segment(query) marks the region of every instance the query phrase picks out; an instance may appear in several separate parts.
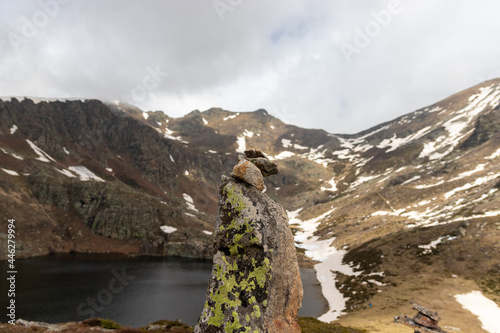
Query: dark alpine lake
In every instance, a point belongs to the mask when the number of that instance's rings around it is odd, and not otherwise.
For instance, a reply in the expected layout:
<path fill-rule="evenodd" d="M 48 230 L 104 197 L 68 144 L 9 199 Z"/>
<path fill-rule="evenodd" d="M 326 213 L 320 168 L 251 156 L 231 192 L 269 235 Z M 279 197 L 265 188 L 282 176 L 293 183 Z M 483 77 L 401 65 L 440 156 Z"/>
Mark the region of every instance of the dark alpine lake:
<path fill-rule="evenodd" d="M 205 301 L 205 295 L 211 271 L 211 261 L 180 258 L 146 257 L 129 257 L 117 255 L 56 254 L 47 256 L 16 260 L 16 318 L 53 323 L 84 320 L 93 317 L 107 318 L 126 326 L 140 327 L 161 319 L 179 320 L 190 325 L 195 325 Z M 301 269 L 304 292 L 303 306 L 298 315 L 317 317 L 327 311 L 327 303 L 322 294 L 313 269 Z M 7 286 L 5 277 L 1 280 L 2 308 L 6 305 Z M 4 273 L 8 270 L 6 261 L 0 261 L 0 267 Z M 1 318 L 0 322 L 6 322 L 9 318 Z"/>

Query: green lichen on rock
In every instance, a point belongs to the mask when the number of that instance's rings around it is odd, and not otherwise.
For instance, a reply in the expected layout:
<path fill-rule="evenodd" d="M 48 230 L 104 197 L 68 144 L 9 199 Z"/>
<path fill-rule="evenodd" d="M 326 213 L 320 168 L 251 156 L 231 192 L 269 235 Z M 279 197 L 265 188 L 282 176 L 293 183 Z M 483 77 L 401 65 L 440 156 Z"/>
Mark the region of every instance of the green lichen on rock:
<path fill-rule="evenodd" d="M 223 194 L 227 196 L 227 200 L 231 207 L 239 213 L 244 209 L 246 208 L 246 206 L 242 198 L 243 197 L 243 193 L 239 190 L 231 186 L 225 186 L 223 190 Z"/>
<path fill-rule="evenodd" d="M 288 319 L 296 317 L 302 294 L 299 271 L 295 258 L 289 254 L 295 254 L 293 236 L 290 231 L 283 208 L 253 187 L 226 178 L 221 185 L 219 193 L 219 208 L 215 239 L 215 253 L 213 257 L 213 271 L 210 279 L 206 305 L 193 332 L 231 332 L 236 333 L 247 332 L 251 333 L 265 331 L 276 333 L 285 331 L 297 333 L 299 328 L 297 323 Z M 282 273 L 285 267 L 294 271 L 292 276 Z M 288 252 L 277 246 L 277 241 L 287 245 Z M 283 317 L 283 308 L 288 315 Z"/>
<path fill-rule="evenodd" d="M 259 289 L 266 288 L 266 280 L 269 282 L 271 265 L 268 258 L 263 259 L 260 266 L 256 260 L 252 258 L 252 261 L 232 256 L 228 257 L 221 255 L 214 267 L 214 276 L 217 284 L 217 288 L 211 292 L 203 310 L 203 314 L 207 319 L 207 324 L 217 327 L 224 326 L 225 332 L 232 332 L 242 328 L 248 329 L 251 333 L 251 328 L 246 326 L 252 317 L 260 318 L 261 312 L 255 293 Z M 248 307 L 247 314 L 240 320 L 239 313 L 245 312 L 244 307 Z M 243 265 L 248 265 L 246 270 L 243 266 L 244 273 L 239 269 L 238 261 Z M 262 303 L 267 305 L 267 300 L 263 299 Z M 264 291 L 262 294 L 268 295 Z"/>
<path fill-rule="evenodd" d="M 231 333 L 241 328 L 242 326 L 239 320 L 239 316 L 237 312 L 233 310 L 232 315 L 233 319 L 230 324 L 225 327 L 225 331 L 229 333 Z"/>
<path fill-rule="evenodd" d="M 255 318 L 259 318 L 261 316 L 260 307 L 258 305 L 254 305 L 253 308 L 252 316 L 257 317 Z"/>
<path fill-rule="evenodd" d="M 255 263 L 253 263 L 254 270 L 249 274 L 249 278 L 255 278 L 256 282 L 258 283 L 259 287 L 264 288 L 265 286 L 266 280 L 271 278 L 270 274 L 269 273 L 271 269 L 271 265 L 269 259 L 264 257 L 263 264 L 257 268 Z"/>

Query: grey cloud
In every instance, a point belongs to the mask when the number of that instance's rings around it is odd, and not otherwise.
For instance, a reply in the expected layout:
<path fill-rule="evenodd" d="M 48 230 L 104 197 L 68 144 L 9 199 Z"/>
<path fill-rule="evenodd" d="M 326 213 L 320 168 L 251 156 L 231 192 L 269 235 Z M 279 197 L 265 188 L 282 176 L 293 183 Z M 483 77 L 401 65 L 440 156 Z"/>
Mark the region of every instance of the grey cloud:
<path fill-rule="evenodd" d="M 294 0 L 289 1 L 235 0 L 196 1 L 68 0 L 12 1 L 0 0 L 0 95 L 126 99 L 144 109 L 161 110 L 172 116 L 180 116 L 194 109 L 203 110 L 216 105 L 236 112 L 265 108 L 272 114 L 299 126 L 324 129 L 336 133 L 354 133 L 435 102 L 453 93 L 484 80 L 500 76 L 497 64 L 500 54 L 496 33 L 500 30 L 500 21 L 496 18 L 500 4 L 492 0 L 400 1 L 401 12 L 390 17 L 390 21 L 347 61 L 340 44 L 345 43 L 355 46 L 356 30 L 368 27 L 391 1 L 318 1 Z M 38 23 L 42 23 L 44 7 L 58 5 L 57 11 L 28 39 L 22 36 L 27 20 L 35 25 L 34 16 L 38 14 Z M 24 38 L 18 48 L 13 47 L 11 41 L 13 34 Z M 216 4 L 227 4 L 223 13 Z M 151 71 L 160 72 L 153 81 Z"/>

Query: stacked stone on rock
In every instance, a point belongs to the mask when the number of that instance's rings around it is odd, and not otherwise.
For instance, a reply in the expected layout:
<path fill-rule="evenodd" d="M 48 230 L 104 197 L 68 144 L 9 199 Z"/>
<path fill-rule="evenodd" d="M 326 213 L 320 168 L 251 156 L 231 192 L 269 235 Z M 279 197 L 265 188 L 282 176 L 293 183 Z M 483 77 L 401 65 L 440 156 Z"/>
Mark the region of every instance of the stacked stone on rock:
<path fill-rule="evenodd" d="M 414 329 L 414 333 L 447 333 L 438 326 L 438 322 L 440 319 L 437 312 L 432 311 L 423 306 L 416 303 L 412 303 L 414 309 L 419 312 L 412 318 L 408 318 L 407 316 L 401 316 L 395 317 L 395 323 L 399 323 L 410 327 Z"/>
<path fill-rule="evenodd" d="M 194 332 L 248 332 L 255 333 L 260 332 L 275 333 L 282 332 L 299 333 L 298 315 L 303 293 L 293 236 L 289 227 L 287 215 L 283 207 L 261 192 L 259 184 L 254 181 L 256 168 L 263 178 L 261 170 L 248 159 L 265 158 L 259 149 L 245 151 L 246 155 L 233 170 L 233 178 L 223 176 L 220 187 L 212 273 L 209 283 L 205 305 Z M 265 173 L 277 173 L 276 164 Z M 268 165 L 275 163 L 270 161 Z"/>
<path fill-rule="evenodd" d="M 240 155 L 238 164 L 233 169 L 231 176 L 236 179 L 251 185 L 258 189 L 260 191 L 264 191 L 264 182 L 263 178 L 266 177 L 277 174 L 278 170 L 276 163 L 268 159 L 260 149 L 252 148 L 244 151 L 245 155 Z"/>

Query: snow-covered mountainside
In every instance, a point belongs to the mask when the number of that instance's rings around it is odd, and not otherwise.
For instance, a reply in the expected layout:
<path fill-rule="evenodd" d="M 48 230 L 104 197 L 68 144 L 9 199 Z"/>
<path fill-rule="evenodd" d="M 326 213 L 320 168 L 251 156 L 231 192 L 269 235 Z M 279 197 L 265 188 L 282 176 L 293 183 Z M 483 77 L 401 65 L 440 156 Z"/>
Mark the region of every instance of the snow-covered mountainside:
<path fill-rule="evenodd" d="M 257 146 L 278 162 L 280 174 L 266 178 L 266 193 L 286 207 L 295 236 L 300 264 L 314 266 L 331 310 L 320 318 L 326 321 L 337 319 L 351 326 L 388 325 L 384 320 L 406 309 L 406 300 L 415 299 L 439 311 L 444 324 L 470 332 L 483 332 L 476 317 L 463 308 L 454 296 L 479 291 L 499 304 L 500 292 L 499 218 L 500 212 L 500 82 L 497 78 L 458 93 L 432 105 L 354 135 L 331 134 L 321 130 L 305 129 L 285 124 L 265 111 L 235 112 L 214 108 L 201 112 L 196 110 L 181 118 L 172 118 L 160 111 L 144 111 L 125 103 L 90 100 L 52 101 L 4 98 L 0 102 L 0 203 L 2 219 L 16 217 L 19 222 L 19 254 L 27 256 L 52 252 L 75 252 L 102 251 L 203 257 L 210 253 L 216 210 L 216 190 L 221 174 L 230 172 L 238 156 L 246 147 Z M 383 332 L 401 332 L 391 326 Z"/>

